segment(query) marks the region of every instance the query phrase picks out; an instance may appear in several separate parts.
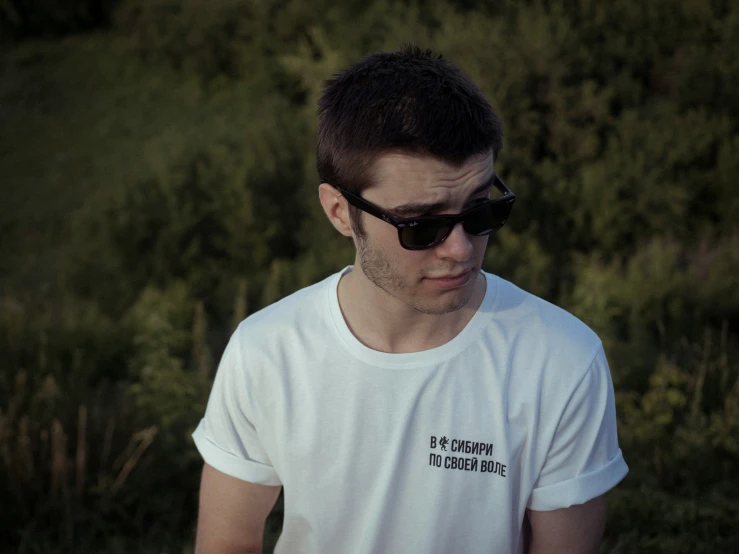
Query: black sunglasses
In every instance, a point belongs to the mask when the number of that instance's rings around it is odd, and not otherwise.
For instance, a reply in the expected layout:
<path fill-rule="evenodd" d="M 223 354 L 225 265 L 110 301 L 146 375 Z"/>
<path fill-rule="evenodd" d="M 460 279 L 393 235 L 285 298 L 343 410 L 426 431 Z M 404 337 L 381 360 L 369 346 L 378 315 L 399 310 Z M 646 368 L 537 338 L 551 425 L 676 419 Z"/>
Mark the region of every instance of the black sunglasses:
<path fill-rule="evenodd" d="M 451 233 L 456 224 L 461 222 L 465 231 L 472 236 L 484 236 L 500 229 L 509 217 L 516 196 L 496 174 L 493 185 L 502 192 L 503 196 L 477 205 L 459 214 L 422 216 L 410 218 L 398 218 L 386 211 L 335 184 L 332 185 L 342 194 L 351 205 L 394 226 L 398 229 L 399 240 L 402 247 L 409 250 L 422 250 L 432 248 L 442 243 Z"/>

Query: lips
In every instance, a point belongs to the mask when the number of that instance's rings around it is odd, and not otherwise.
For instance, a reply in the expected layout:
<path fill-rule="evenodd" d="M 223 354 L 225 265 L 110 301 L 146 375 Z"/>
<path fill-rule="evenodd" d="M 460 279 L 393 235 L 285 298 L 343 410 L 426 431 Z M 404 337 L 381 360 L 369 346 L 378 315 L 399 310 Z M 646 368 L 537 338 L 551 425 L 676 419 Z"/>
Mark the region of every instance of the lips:
<path fill-rule="evenodd" d="M 448 290 L 457 289 L 465 286 L 472 280 L 473 274 L 472 270 L 465 271 L 467 272 L 455 274 L 451 277 L 430 277 L 426 278 L 425 282 L 434 288 L 440 290 Z"/>
<path fill-rule="evenodd" d="M 429 279 L 443 279 L 450 280 L 459 278 L 465 275 L 471 271 L 473 270 L 471 269 L 455 274 L 451 275 L 447 275 L 432 277 L 426 277 Z"/>

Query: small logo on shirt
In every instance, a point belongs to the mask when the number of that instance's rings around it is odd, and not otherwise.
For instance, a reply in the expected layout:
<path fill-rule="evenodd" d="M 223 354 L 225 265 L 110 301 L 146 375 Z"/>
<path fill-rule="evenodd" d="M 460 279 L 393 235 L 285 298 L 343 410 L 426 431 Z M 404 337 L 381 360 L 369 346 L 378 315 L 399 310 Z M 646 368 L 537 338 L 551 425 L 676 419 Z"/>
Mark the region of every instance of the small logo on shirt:
<path fill-rule="evenodd" d="M 455 438 L 450 440 L 444 435 L 437 440 L 437 436 L 430 436 L 430 448 L 435 451 L 438 445 L 441 451 L 446 451 L 449 444 L 451 453 L 466 454 L 471 454 L 471 457 L 455 455 L 443 455 L 430 452 L 429 465 L 436 467 L 494 474 L 505 478 L 507 466 L 495 460 L 482 458 L 482 456 L 489 457 L 493 455 L 493 443 L 464 440 Z"/>

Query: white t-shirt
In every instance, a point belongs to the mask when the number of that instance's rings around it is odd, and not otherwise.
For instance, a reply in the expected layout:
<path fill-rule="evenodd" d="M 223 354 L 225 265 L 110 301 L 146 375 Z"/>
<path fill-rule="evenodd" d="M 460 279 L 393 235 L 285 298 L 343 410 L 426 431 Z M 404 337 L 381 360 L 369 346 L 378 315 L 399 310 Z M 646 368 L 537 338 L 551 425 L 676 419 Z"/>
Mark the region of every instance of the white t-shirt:
<path fill-rule="evenodd" d="M 205 415 L 192 437 L 205 461 L 222 472 L 253 483 L 284 486 L 284 523 L 276 554 L 377 554 L 517 553 L 523 550 L 522 524 L 526 510 L 552 510 L 583 503 L 613 488 L 629 472 L 618 445 L 613 386 L 600 339 L 573 315 L 487 272 L 487 290 L 481 306 L 460 334 L 443 346 L 416 353 L 389 354 L 367 348 L 349 331 L 338 305 L 337 287 L 342 271 L 247 317 L 233 334 L 220 363 Z"/>

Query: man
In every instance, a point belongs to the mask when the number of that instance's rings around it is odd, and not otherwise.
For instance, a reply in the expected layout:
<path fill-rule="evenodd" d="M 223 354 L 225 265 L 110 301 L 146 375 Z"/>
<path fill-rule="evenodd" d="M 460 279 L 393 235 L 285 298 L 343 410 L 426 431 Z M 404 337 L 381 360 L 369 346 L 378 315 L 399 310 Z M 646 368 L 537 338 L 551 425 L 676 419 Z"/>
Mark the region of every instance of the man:
<path fill-rule="evenodd" d="M 408 47 L 399 52 L 373 54 L 328 81 L 319 104 L 318 161 L 320 202 L 333 227 L 356 243 L 355 264 L 246 318 L 234 333 L 223 355 L 205 416 L 193 437 L 206 462 L 202 479 L 196 552 L 203 553 L 261 552 L 264 522 L 284 486 L 284 527 L 275 552 L 323 554 L 415 553 L 586 554 L 597 552 L 605 521 L 604 494 L 629 471 L 618 447 L 612 382 L 600 339 L 574 316 L 480 269 L 489 236 L 506 222 L 515 197 L 495 172 L 494 163 L 501 146 L 501 124 L 483 95 L 455 66 L 427 51 Z"/>

